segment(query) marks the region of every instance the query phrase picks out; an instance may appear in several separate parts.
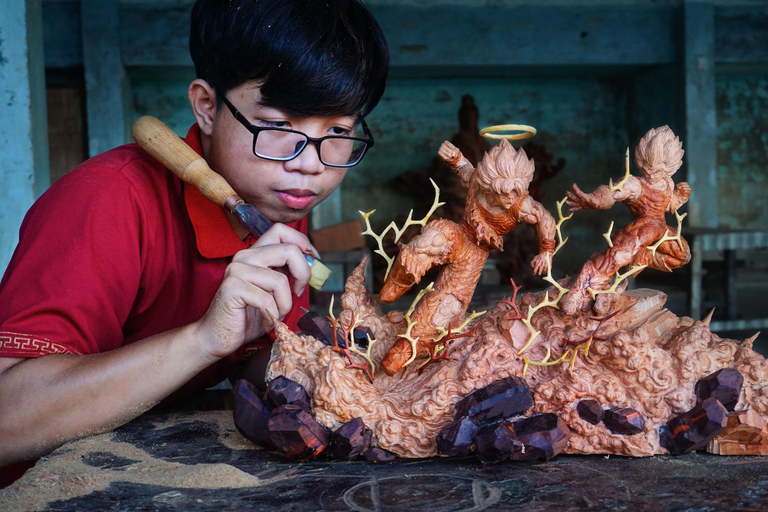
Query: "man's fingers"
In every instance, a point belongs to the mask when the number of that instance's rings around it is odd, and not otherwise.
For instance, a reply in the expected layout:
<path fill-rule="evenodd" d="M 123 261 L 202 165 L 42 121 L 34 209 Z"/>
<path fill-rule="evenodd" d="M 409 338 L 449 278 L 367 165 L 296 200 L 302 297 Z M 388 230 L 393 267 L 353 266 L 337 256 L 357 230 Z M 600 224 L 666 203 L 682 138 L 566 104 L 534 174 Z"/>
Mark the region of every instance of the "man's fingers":
<path fill-rule="evenodd" d="M 277 244 L 255 247 L 238 252 L 233 259 L 233 263 L 240 263 L 256 267 L 263 267 L 273 269 L 279 269 L 287 266 L 289 273 L 294 277 L 293 290 L 297 296 L 305 288 L 311 276 L 311 272 L 304 253 L 299 246 L 293 244 L 281 243 Z"/>
<path fill-rule="evenodd" d="M 263 310 L 262 313 L 262 326 L 265 332 L 269 332 L 273 330 L 275 326 L 276 322 L 275 317 L 271 314 L 269 310 Z"/>
<path fill-rule="evenodd" d="M 277 318 L 281 318 L 288 314 L 292 306 L 292 300 L 290 286 L 287 277 L 280 272 L 264 267 L 256 267 L 240 262 L 234 262 L 227 268 L 227 275 L 222 286 L 233 287 L 232 292 L 241 299 L 243 304 L 259 309 L 263 316 L 267 310 Z"/>
<path fill-rule="evenodd" d="M 306 235 L 283 224 L 278 223 L 274 225 L 267 231 L 255 242 L 254 247 L 262 247 L 267 245 L 284 244 L 292 244 L 298 246 L 303 253 L 311 254 L 319 259 L 319 255 L 317 250 L 310 242 Z"/>

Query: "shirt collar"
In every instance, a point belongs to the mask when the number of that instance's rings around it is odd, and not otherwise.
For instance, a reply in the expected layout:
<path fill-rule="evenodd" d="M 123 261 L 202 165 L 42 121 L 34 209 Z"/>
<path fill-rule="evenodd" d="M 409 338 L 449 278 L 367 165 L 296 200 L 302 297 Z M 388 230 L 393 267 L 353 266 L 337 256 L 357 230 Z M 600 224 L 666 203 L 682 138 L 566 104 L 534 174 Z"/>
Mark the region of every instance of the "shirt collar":
<path fill-rule="evenodd" d="M 197 249 L 202 256 L 207 259 L 230 257 L 253 244 L 257 240 L 252 236 L 248 236 L 245 241 L 241 240 L 235 232 L 224 209 L 213 202 L 205 198 L 199 190 L 193 186 L 183 183 L 185 205 L 195 233 Z M 187 144 L 195 151 L 202 156 L 202 148 L 200 127 L 195 123 L 190 129 L 185 139 Z M 290 227 L 299 229 L 301 221 L 286 224 Z"/>

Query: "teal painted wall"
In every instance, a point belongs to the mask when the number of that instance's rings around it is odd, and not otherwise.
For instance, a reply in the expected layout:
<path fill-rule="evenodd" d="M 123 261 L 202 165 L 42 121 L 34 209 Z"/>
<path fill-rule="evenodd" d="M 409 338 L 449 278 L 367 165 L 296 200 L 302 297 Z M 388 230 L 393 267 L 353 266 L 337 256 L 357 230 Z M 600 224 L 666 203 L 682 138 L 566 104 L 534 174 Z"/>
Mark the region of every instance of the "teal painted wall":
<path fill-rule="evenodd" d="M 428 195 L 417 205 L 399 195 L 392 183 L 394 177 L 407 170 L 427 170 L 442 141 L 450 138 L 458 130 L 457 111 L 463 94 L 472 94 L 480 111 L 480 126 L 503 124 L 528 124 L 537 128 L 538 133 L 532 140 L 545 146 L 555 159 L 566 158 L 567 164 L 563 171 L 545 184 L 544 204 L 555 216 L 555 202 L 563 198 L 566 191 L 574 181 L 589 189 L 623 174 L 623 159 L 628 137 L 625 126 L 626 92 L 621 82 L 574 79 L 517 79 L 391 80 L 379 108 L 369 117 L 377 142 L 370 156 L 342 183 L 342 199 L 345 217 L 353 218 L 358 210 L 378 209 L 372 218 L 373 227 L 381 231 L 392 219 L 414 207 L 416 217 L 423 215 L 431 204 L 432 196 Z M 598 232 L 604 232 L 610 222 L 601 211 L 579 214 L 566 224 L 565 235 L 571 237 L 566 251 L 555 260 L 567 267 L 577 264 L 595 250 L 604 248 Z M 625 209 L 617 208 L 615 214 L 626 219 Z"/>
<path fill-rule="evenodd" d="M 48 188 L 50 178 L 47 133 L 47 123 L 42 40 L 42 13 L 40 0 L 16 0 L 0 7 L 0 106 L 0 210 L 0 276 L 4 273 L 17 243 L 19 227 L 26 212 L 36 198 Z"/>
<path fill-rule="evenodd" d="M 717 142 L 718 203 L 720 225 L 727 228 L 765 230 L 768 222 L 768 74 L 762 75 L 718 75 L 716 83 L 716 94 L 718 123 Z"/>
<path fill-rule="evenodd" d="M 624 152 L 629 140 L 626 124 L 627 88 L 624 80 L 571 78 L 559 79 L 451 79 L 429 80 L 391 79 L 381 103 L 368 120 L 377 143 L 363 162 L 349 172 L 341 186 L 342 221 L 359 218 L 358 211 L 377 210 L 371 219 L 375 230 L 380 231 L 392 220 L 414 208 L 414 216 L 421 217 L 433 202 L 431 193 L 418 203 L 398 192 L 392 181 L 402 172 L 426 170 L 443 140 L 450 139 L 458 129 L 457 111 L 463 94 L 472 94 L 480 110 L 480 126 L 512 123 L 534 125 L 538 131 L 534 141 L 545 146 L 555 159 L 566 158 L 567 164 L 563 171 L 545 185 L 544 205 L 555 215 L 555 205 L 574 181 L 587 190 L 622 176 L 624 167 Z M 192 76 L 179 72 L 171 79 L 149 78 L 137 71 L 131 75 L 135 111 L 134 118 L 149 113 L 160 118 L 180 135 L 184 135 L 193 120 L 186 97 L 186 87 Z M 556 262 L 565 268 L 576 265 L 594 251 L 604 249 L 604 242 L 599 233 L 605 232 L 612 218 L 617 217 L 617 224 L 629 220 L 625 207 L 618 206 L 610 212 L 582 212 L 566 223 L 564 234 L 571 237 L 568 247 Z"/>

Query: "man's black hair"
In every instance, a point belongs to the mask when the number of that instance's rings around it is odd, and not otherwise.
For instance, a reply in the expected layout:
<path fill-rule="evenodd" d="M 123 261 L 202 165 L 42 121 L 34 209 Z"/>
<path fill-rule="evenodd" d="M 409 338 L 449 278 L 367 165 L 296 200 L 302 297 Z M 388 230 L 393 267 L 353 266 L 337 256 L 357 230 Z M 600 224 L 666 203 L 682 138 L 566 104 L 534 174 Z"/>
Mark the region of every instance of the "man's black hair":
<path fill-rule="evenodd" d="M 263 104 L 298 116 L 319 115 L 367 115 L 378 103 L 383 93 L 389 64 L 389 53 L 382 30 L 368 10 L 357 0 L 197 0 L 191 15 L 190 50 L 198 78 L 205 79 L 220 95 L 250 80 L 259 83 Z"/>

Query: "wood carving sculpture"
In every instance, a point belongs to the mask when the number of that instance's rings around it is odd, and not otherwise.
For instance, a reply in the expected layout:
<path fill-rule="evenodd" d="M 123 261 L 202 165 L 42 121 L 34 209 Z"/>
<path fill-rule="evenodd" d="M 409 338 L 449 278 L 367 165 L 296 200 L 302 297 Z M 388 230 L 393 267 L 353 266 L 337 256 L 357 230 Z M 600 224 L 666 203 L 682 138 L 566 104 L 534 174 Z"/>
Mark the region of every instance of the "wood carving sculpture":
<path fill-rule="evenodd" d="M 571 315 L 561 306 L 570 293 L 551 276 L 551 255 L 562 248 L 563 201 L 558 203 L 557 222 L 526 193 L 532 167 L 526 156 L 502 141 L 474 169 L 451 144 L 443 144 L 439 154 L 459 175 L 469 190 L 465 217 L 459 225 L 443 220 L 426 223 L 439 201 L 421 222 L 423 233 L 402 249 L 382 297 L 391 299 L 412 286 L 431 265 L 445 264 L 435 288 L 406 313 L 394 310 L 384 315 L 376 298 L 365 285 L 364 260 L 346 283 L 338 317 L 331 310 L 326 331 L 294 333 L 278 320 L 267 380 L 282 376 L 302 386 L 311 395 L 314 418 L 324 428 L 340 430 L 360 419 L 369 430 L 370 445 L 406 458 L 457 454 L 439 443 L 478 419 L 477 430 L 462 441 L 479 455 L 495 439 L 510 443 L 498 459 L 528 457 L 532 451 L 514 452 L 510 431 L 529 448 L 546 449 L 545 459 L 561 453 L 643 456 L 708 449 L 711 453 L 768 455 L 768 361 L 751 348 L 757 335 L 743 341 L 721 338 L 709 331 L 710 316 L 704 320 L 680 317 L 663 307 L 667 296 L 655 290 L 618 290 L 619 279 L 599 297 L 611 297 L 590 310 L 586 293 L 596 293 L 623 266 L 631 266 L 624 277 L 643 265 L 668 271 L 688 261 L 688 246 L 663 218 L 688 200 L 690 190 L 685 183 L 674 186 L 670 178 L 679 167 L 683 146 L 667 127 L 649 131 L 636 150 L 636 161 L 643 174 L 585 195 L 576 186 L 569 196 L 573 209 L 606 208 L 617 202 L 625 202 L 636 219 L 612 237 L 612 247 L 585 265 Z M 499 247 L 501 235 L 521 222 L 536 224 L 543 243 L 533 266 L 551 286 L 542 292 L 524 293 L 513 283 L 512 296 L 479 317 L 464 317 L 480 269 L 489 251 Z M 500 384 L 507 399 L 515 401 L 521 387 L 531 392 L 530 409 L 510 413 L 499 431 L 497 419 L 472 416 L 460 405 L 480 393 L 475 403 L 497 404 L 497 395 L 487 395 Z M 380 365 L 393 373 L 415 356 L 410 347 L 429 351 L 426 363 L 394 375 L 374 370 Z M 355 329 L 363 329 L 368 346 L 357 345 Z M 443 342 L 439 358 L 435 356 L 435 336 L 439 332 Z M 406 341 L 403 332 L 419 335 Z"/>
<path fill-rule="evenodd" d="M 555 221 L 542 205 L 531 198 L 527 190 L 534 173 L 534 165 L 522 149 L 516 151 L 507 140 L 503 140 L 485 155 L 476 169 L 454 145 L 446 141 L 439 149 L 439 156 L 460 178 L 468 193 L 464 216 L 460 225 L 443 219 L 428 223 L 419 235 L 401 247 L 399 255 L 380 293 L 381 302 L 391 302 L 399 298 L 417 282 L 433 266 L 444 265 L 432 291 L 419 303 L 410 319 L 415 325 L 409 334 L 412 340 L 417 340 L 417 356 L 425 354 L 430 343 L 438 337 L 441 330 L 461 322 L 465 314 L 489 252 L 502 249 L 502 236 L 516 228 L 522 222 L 536 226 L 540 240 L 540 251 L 531 264 L 537 276 L 546 273 L 555 247 Z M 393 376 L 408 362 L 414 359 L 411 341 L 402 337 L 392 348 L 381 364 L 382 370 Z"/>
<path fill-rule="evenodd" d="M 630 176 L 627 168 L 627 175 L 617 185 L 601 186 L 589 194 L 582 192 L 575 183 L 572 192 L 567 192 L 568 202 L 572 212 L 583 209 L 609 209 L 617 202 L 623 202 L 636 219 L 610 237 L 610 247 L 602 253 L 595 254 L 586 263 L 560 304 L 567 313 L 574 314 L 590 304 L 590 293 L 607 290 L 614 275 L 623 267 L 630 266 L 630 273 L 634 274 L 646 267 L 668 272 L 687 264 L 691 257 L 689 247 L 677 230 L 666 224 L 665 213 L 675 213 L 690 198 L 691 188 L 685 181 L 675 185 L 671 178 L 681 166 L 683 154 L 682 143 L 668 126 L 649 130 L 640 141 L 635 152 L 635 162 L 643 177 Z"/>

